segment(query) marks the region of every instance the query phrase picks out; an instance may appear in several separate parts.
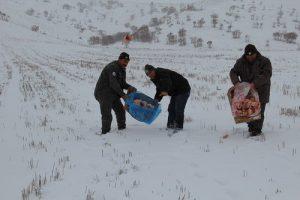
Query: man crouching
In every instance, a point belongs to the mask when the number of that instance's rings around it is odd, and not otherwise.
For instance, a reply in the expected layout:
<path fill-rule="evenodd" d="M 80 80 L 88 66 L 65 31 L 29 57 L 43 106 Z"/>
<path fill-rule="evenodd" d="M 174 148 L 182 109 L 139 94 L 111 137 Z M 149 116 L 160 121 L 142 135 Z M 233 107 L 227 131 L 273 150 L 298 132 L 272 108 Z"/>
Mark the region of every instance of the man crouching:
<path fill-rule="evenodd" d="M 156 86 L 156 93 L 154 99 L 161 101 L 164 96 L 172 96 L 168 108 L 168 113 L 169 113 L 168 117 L 167 128 L 178 130 L 182 130 L 184 122 L 184 112 L 187 101 L 190 95 L 190 91 L 191 89 L 188 80 L 178 73 L 168 69 L 160 68 L 156 68 L 151 65 L 147 64 L 144 69 L 146 74 Z"/>

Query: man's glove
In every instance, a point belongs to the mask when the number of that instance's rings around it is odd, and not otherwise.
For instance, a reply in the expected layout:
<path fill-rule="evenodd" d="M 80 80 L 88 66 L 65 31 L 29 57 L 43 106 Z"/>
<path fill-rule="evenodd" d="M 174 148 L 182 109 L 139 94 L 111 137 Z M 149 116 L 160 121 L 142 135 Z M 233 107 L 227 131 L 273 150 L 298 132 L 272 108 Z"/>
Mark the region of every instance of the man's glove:
<path fill-rule="evenodd" d="M 130 86 L 127 91 L 128 94 L 138 91 L 137 90 L 135 87 L 131 86 Z"/>
<path fill-rule="evenodd" d="M 233 85 L 236 86 L 242 82 L 237 82 Z"/>

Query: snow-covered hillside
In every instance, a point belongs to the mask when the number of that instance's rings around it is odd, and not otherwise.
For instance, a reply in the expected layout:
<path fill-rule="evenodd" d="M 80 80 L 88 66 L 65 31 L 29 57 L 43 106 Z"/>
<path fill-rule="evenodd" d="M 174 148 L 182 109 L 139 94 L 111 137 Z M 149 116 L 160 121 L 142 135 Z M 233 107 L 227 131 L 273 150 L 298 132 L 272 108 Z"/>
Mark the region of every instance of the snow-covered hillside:
<path fill-rule="evenodd" d="M 118 200 L 122 199 L 209 200 L 295 200 L 299 198 L 300 170 L 299 166 L 300 130 L 300 76 L 299 38 L 290 42 L 283 38 L 274 38 L 272 34 L 293 32 L 299 35 L 299 17 L 300 3 L 292 0 L 270 0 L 266 1 L 246 0 L 240 1 L 214 0 L 194 2 L 180 0 L 142 1 L 44 0 L 0 0 L 0 178 L 0 199 L 52 199 Z M 127 69 L 127 81 L 148 95 L 154 95 L 155 89 L 142 70 L 145 64 L 173 69 L 187 77 L 193 89 L 187 105 L 184 131 L 169 137 L 166 129 L 168 98 L 162 99 L 163 112 L 151 126 L 136 121 L 127 115 L 127 130 L 120 132 L 116 130 L 116 124 L 113 120 L 113 132 L 101 137 L 95 134 L 101 127 L 99 106 L 93 95 L 94 87 L 102 68 L 117 57 L 122 50 L 128 52 L 132 58 Z M 253 140 L 248 138 L 245 124 L 235 125 L 230 110 L 226 94 L 231 84 L 228 75 L 230 68 L 241 55 L 243 47 L 249 42 L 254 43 L 264 56 L 270 57 L 273 67 L 271 102 L 267 105 L 264 131 L 266 140 Z M 153 42 L 132 41 L 126 49 L 120 41 L 110 45 L 89 45 L 89 39 L 92 35 L 101 37 L 122 32 L 133 32 L 144 25 L 148 25 Z M 192 38 L 202 39 L 202 46 L 193 47 Z M 177 37 L 177 41 L 167 42 L 169 32 Z M 187 31 L 182 36 L 186 41 L 185 45 L 178 32 L 181 28 Z M 214 14 L 218 15 L 216 28 L 211 21 Z M 240 30 L 240 38 L 233 39 L 234 30 Z M 205 22 L 201 28 L 197 22 L 203 18 Z M 211 48 L 206 44 L 212 40 Z"/>
<path fill-rule="evenodd" d="M 203 42 L 202 46 L 207 46 L 207 41 L 212 41 L 214 47 L 221 49 L 235 49 L 240 48 L 240 44 L 250 42 L 258 43 L 262 46 L 270 46 L 272 49 L 281 47 L 295 50 L 296 45 L 284 45 L 273 40 L 273 33 L 278 32 L 295 32 L 300 30 L 299 8 L 299 3 L 292 0 L 282 2 L 281 0 L 271 1 L 215 0 L 211 1 L 204 0 L 199 2 L 187 1 L 155 1 L 151 2 L 121 1 L 105 1 L 87 0 L 77 1 L 67 0 L 63 1 L 51 0 L 38 0 L 34 1 L 20 0 L 2 2 L 1 10 L 10 16 L 10 22 L 29 30 L 34 26 L 39 26 L 38 32 L 49 37 L 58 38 L 62 40 L 76 42 L 82 44 L 87 44 L 91 36 L 113 35 L 119 32 L 125 32 L 134 33 L 136 30 L 144 25 L 149 26 L 149 30 L 153 35 L 153 43 L 167 44 L 168 34 L 171 33 L 179 37 L 178 33 L 181 28 L 186 31 L 184 38 L 187 46 L 193 46 L 192 41 L 192 37 L 201 38 Z M 236 39 L 232 40 L 234 32 Z"/>

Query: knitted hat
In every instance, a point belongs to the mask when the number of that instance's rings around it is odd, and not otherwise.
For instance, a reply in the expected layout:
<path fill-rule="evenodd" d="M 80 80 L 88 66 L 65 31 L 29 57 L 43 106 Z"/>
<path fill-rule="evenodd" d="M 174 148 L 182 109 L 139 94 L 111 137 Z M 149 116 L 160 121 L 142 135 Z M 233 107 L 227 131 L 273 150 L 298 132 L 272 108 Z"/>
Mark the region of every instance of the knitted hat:
<path fill-rule="evenodd" d="M 156 69 L 156 68 L 151 65 L 147 64 L 146 63 L 144 70 L 147 75 L 150 71 L 152 71 Z"/>
<path fill-rule="evenodd" d="M 250 56 L 257 53 L 258 52 L 255 46 L 251 44 L 249 44 L 245 47 L 244 54 L 245 55 L 250 55 Z"/>
<path fill-rule="evenodd" d="M 129 61 L 130 60 L 129 56 L 130 55 L 125 52 L 122 52 L 119 57 L 119 59 L 125 59 Z"/>

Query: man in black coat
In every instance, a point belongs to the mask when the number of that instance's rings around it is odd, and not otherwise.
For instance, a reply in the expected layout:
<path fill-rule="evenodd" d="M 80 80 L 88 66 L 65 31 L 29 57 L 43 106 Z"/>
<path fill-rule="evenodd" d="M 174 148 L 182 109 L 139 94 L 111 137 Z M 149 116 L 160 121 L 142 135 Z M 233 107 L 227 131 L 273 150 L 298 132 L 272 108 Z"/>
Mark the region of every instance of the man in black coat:
<path fill-rule="evenodd" d="M 165 96 L 171 96 L 171 99 L 168 108 L 169 115 L 168 116 L 167 128 L 178 130 L 182 130 L 184 122 L 184 112 L 187 101 L 190 95 L 190 91 L 191 89 L 188 81 L 181 75 L 176 72 L 172 71 L 168 69 L 160 68 L 156 68 L 151 65 L 145 65 L 145 72 L 146 74 L 156 86 L 156 93 L 154 98 L 159 101 Z"/>
<path fill-rule="evenodd" d="M 251 137 L 252 136 L 260 135 L 262 130 L 264 119 L 265 105 L 269 102 L 271 81 L 272 71 L 272 67 L 271 63 L 269 59 L 261 55 L 254 45 L 248 44 L 245 48 L 244 54 L 241 58 L 236 61 L 236 63 L 230 72 L 230 76 L 231 80 L 234 85 L 240 82 L 246 82 L 251 83 L 251 87 L 256 89 L 259 95 L 259 99 L 261 104 L 261 119 L 248 123 L 248 126 Z"/>
<path fill-rule="evenodd" d="M 126 81 L 126 68 L 130 60 L 128 53 L 122 52 L 117 60 L 112 62 L 105 66 L 99 78 L 94 91 L 94 95 L 96 99 L 99 103 L 102 117 L 102 134 L 105 134 L 110 131 L 111 127 L 112 117 L 111 110 L 114 110 L 116 117 L 119 131 L 126 128 L 126 122 L 125 111 L 121 102 L 120 98 L 126 99 L 127 95 L 123 91 L 123 89 L 126 89 L 128 93 L 136 91 L 136 88 L 130 85 Z"/>

